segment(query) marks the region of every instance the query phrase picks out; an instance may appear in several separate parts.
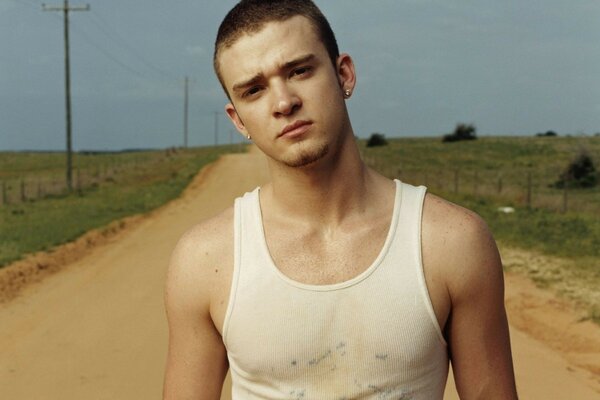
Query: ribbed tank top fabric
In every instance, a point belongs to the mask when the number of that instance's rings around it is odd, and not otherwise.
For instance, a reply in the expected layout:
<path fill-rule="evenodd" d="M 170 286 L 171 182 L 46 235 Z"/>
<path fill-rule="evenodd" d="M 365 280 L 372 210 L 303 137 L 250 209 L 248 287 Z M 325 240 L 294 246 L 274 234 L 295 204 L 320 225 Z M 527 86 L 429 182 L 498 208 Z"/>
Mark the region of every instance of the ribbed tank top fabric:
<path fill-rule="evenodd" d="M 258 188 L 235 201 L 235 257 L 231 291 L 223 331 L 223 339 L 227 350 L 232 378 L 232 400 L 274 399 L 307 400 L 359 400 L 391 399 L 433 400 L 442 399 L 448 372 L 447 346 L 434 313 L 426 286 L 421 259 L 421 218 L 423 201 L 426 189 L 396 181 L 396 197 L 390 228 L 384 245 L 375 261 L 364 272 L 345 282 L 327 285 L 311 285 L 294 281 L 278 270 L 269 253 L 263 229 Z"/>

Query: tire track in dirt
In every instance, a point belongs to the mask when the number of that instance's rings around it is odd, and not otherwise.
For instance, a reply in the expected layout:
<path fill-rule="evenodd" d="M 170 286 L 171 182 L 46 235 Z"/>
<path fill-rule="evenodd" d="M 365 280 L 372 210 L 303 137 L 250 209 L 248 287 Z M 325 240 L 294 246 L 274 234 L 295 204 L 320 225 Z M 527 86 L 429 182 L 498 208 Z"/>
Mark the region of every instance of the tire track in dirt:
<path fill-rule="evenodd" d="M 189 227 L 231 205 L 234 198 L 266 181 L 268 177 L 264 158 L 253 151 L 249 154 L 228 155 L 203 170 L 193 181 L 180 198 L 120 229 L 118 234 L 102 241 L 87 243 L 78 259 L 62 267 L 57 260 L 54 273 L 43 273 L 41 282 L 22 286 L 19 296 L 0 305 L 0 392 L 2 398 L 19 400 L 124 399 L 160 399 L 166 350 L 167 331 L 162 297 L 165 271 L 169 256 L 177 240 Z M 520 275 L 509 274 L 507 278 L 507 299 L 517 378 L 522 399 L 598 399 L 600 374 L 596 367 L 600 328 L 590 323 L 581 323 L 568 304 L 537 288 Z M 446 400 L 457 398 L 450 383 Z M 77 254 L 73 244 L 67 252 Z"/>

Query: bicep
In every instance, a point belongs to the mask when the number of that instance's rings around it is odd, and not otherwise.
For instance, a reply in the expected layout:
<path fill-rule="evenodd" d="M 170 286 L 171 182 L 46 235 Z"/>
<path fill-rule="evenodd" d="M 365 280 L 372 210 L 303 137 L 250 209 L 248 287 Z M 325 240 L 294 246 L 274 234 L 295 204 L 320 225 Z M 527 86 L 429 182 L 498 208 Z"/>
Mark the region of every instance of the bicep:
<path fill-rule="evenodd" d="M 185 255 L 181 255 L 182 249 L 176 249 L 168 271 L 165 296 L 165 304 L 169 329 L 169 342 L 163 396 L 165 400 L 185 399 L 204 400 L 218 400 L 227 370 L 227 362 L 225 349 L 221 337 L 212 320 L 209 313 L 210 295 L 209 285 L 195 269 L 191 267 Z"/>
<path fill-rule="evenodd" d="M 462 398 L 509 399 L 516 398 L 509 334 L 504 302 L 504 286 L 502 266 L 496 245 L 491 235 L 482 221 L 475 220 L 473 226 L 469 228 L 461 240 L 464 244 L 461 260 L 457 260 L 454 277 L 450 280 L 449 289 L 452 305 L 450 317 L 446 326 L 446 331 L 457 389 Z"/>
<path fill-rule="evenodd" d="M 226 354 L 219 335 L 216 330 L 208 327 L 202 323 L 188 324 L 170 323 L 169 332 L 169 342 L 164 387 L 164 400 L 174 399 L 219 400 L 222 386 L 227 370 Z"/>

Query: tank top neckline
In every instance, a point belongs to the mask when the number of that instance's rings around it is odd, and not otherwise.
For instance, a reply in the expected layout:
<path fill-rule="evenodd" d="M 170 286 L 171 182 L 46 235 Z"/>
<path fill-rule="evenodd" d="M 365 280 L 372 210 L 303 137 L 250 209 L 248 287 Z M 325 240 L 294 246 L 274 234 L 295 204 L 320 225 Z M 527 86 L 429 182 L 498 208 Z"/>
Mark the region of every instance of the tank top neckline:
<path fill-rule="evenodd" d="M 288 284 L 303 290 L 318 291 L 332 291 L 344 289 L 358 284 L 369 277 L 378 267 L 385 258 L 394 239 L 398 223 L 401 206 L 402 192 L 401 182 L 394 178 L 395 186 L 395 193 L 393 211 L 385 241 L 374 261 L 365 270 L 353 277 L 344 281 L 328 284 L 311 284 L 298 281 L 291 278 L 284 274 L 277 266 L 270 252 L 266 239 L 263 222 L 262 211 L 260 203 L 260 187 L 257 187 L 254 192 L 255 196 L 252 206 L 257 217 L 258 239 L 261 249 L 265 256 L 266 260 L 266 267 L 272 271 L 282 280 Z"/>

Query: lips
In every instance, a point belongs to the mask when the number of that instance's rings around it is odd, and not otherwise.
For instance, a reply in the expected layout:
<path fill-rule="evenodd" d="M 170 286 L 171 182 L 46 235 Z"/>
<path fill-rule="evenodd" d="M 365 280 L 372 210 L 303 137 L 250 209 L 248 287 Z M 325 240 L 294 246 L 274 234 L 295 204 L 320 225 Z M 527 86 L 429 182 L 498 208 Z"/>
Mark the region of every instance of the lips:
<path fill-rule="evenodd" d="M 279 137 L 286 137 L 290 138 L 302 135 L 304 133 L 312 126 L 312 122 L 303 120 L 299 120 L 285 126 L 278 136 Z"/>

